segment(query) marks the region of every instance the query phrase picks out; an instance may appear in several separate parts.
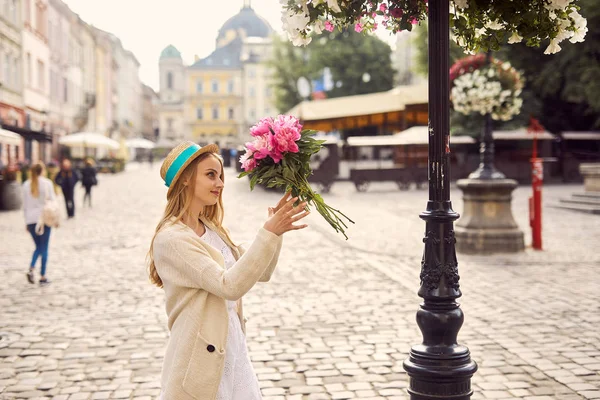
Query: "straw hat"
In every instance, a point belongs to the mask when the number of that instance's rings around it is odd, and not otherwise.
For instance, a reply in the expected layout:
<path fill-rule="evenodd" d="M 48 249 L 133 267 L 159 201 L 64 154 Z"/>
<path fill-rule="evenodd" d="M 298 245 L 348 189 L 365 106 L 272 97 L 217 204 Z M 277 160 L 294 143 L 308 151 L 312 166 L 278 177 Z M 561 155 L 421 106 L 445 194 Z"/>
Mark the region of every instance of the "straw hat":
<path fill-rule="evenodd" d="M 169 195 L 175 183 L 181 174 L 190 163 L 202 154 L 207 153 L 214 153 L 219 155 L 219 149 L 217 145 L 213 144 L 209 144 L 202 147 L 190 141 L 184 141 L 169 152 L 161 167 L 160 172 L 161 177 L 169 189 L 167 195 Z"/>

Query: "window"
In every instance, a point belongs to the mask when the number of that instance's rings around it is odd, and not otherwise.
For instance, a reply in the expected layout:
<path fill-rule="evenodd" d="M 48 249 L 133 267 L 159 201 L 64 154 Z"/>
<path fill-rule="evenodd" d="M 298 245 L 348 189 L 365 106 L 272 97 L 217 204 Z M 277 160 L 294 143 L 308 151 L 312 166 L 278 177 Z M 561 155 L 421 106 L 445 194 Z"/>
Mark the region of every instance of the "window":
<path fill-rule="evenodd" d="M 212 116 L 213 120 L 218 120 L 219 118 L 219 108 L 216 104 L 212 109 Z"/>
<path fill-rule="evenodd" d="M 255 109 L 250 109 L 250 117 L 253 121 L 256 117 L 256 113 Z"/>
<path fill-rule="evenodd" d="M 234 92 L 234 84 L 233 80 L 229 80 L 228 83 L 228 93 L 231 94 Z"/>
<path fill-rule="evenodd" d="M 272 93 L 271 87 L 267 87 L 265 90 L 265 95 L 266 97 L 270 97 Z"/>
<path fill-rule="evenodd" d="M 63 101 L 64 103 L 68 103 L 68 89 L 69 83 L 67 79 L 65 78 L 63 78 Z"/>
<path fill-rule="evenodd" d="M 24 0 L 25 4 L 25 14 L 24 19 L 27 24 L 29 24 L 31 19 L 31 0 Z"/>
<path fill-rule="evenodd" d="M 37 80 L 38 85 L 38 89 L 42 90 L 42 92 L 45 88 L 44 65 L 44 63 L 40 60 L 37 61 L 38 71 L 38 82 Z"/>
<path fill-rule="evenodd" d="M 6 1 L 4 4 L 4 7 L 3 14 L 7 16 L 10 15 L 10 1 Z M 0 5 L 2 4 L 1 2 Z"/>
<path fill-rule="evenodd" d="M 196 92 L 198 93 L 202 93 L 203 91 L 203 82 L 200 80 L 199 79 L 196 83 Z"/>
<path fill-rule="evenodd" d="M 13 83 L 15 88 L 18 89 L 20 86 L 20 76 L 19 72 L 20 70 L 19 66 L 20 66 L 19 62 L 18 57 L 14 57 L 13 62 Z"/>
<path fill-rule="evenodd" d="M 203 109 L 201 108 L 197 108 L 196 110 L 196 114 L 197 120 L 202 120 L 203 118 Z"/>
<path fill-rule="evenodd" d="M 31 54 L 27 52 L 26 63 L 27 61 L 26 70 L 27 78 L 26 76 L 27 82 L 30 86 L 32 83 L 32 71 L 31 58 Z"/>
<path fill-rule="evenodd" d="M 172 118 L 167 118 L 167 128 L 168 130 L 172 130 L 173 120 Z"/>
<path fill-rule="evenodd" d="M 254 68 L 250 67 L 248 69 L 248 77 L 250 78 L 254 78 L 256 75 Z"/>
<path fill-rule="evenodd" d="M 17 16 L 17 0 L 6 0 L 10 2 L 11 14 L 8 14 L 11 16 L 12 20 L 12 22 L 16 25 L 18 21 Z"/>
<path fill-rule="evenodd" d="M 9 55 L 7 54 L 6 53 L 3 62 L 4 67 L 3 74 L 3 81 L 8 82 L 10 82 L 10 64 Z"/>
<path fill-rule="evenodd" d="M 255 96 L 255 89 L 252 85 L 249 89 L 249 96 L 252 98 L 256 97 Z"/>
<path fill-rule="evenodd" d="M 217 80 L 213 80 L 212 83 L 212 92 L 214 93 L 218 93 L 219 89 L 219 82 Z"/>
<path fill-rule="evenodd" d="M 228 116 L 229 120 L 233 120 L 234 118 L 234 109 L 233 107 L 229 107 L 228 112 Z"/>
<path fill-rule="evenodd" d="M 173 89 L 173 76 L 172 72 L 168 72 L 167 75 L 167 88 L 169 89 Z"/>

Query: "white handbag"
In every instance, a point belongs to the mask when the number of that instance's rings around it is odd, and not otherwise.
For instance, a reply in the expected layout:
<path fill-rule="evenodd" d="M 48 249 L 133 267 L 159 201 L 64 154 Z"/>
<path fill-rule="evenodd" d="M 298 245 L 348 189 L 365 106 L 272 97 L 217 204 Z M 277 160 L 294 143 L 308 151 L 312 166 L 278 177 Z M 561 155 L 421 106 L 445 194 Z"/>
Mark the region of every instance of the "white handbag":
<path fill-rule="evenodd" d="M 55 199 L 51 199 L 49 191 L 54 189 L 51 183 L 46 188 L 45 193 L 45 197 L 44 204 L 39 220 L 36 224 L 35 230 L 36 234 L 41 235 L 44 233 L 44 226 L 55 227 L 59 227 L 60 217 L 59 207 Z"/>

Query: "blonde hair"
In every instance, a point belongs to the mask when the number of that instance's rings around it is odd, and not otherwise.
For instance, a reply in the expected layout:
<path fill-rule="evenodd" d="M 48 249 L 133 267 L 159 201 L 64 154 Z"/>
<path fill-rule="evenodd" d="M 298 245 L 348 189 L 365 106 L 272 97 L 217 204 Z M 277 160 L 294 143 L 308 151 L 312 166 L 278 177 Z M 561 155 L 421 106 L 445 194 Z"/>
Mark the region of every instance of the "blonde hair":
<path fill-rule="evenodd" d="M 172 217 L 177 221 L 182 221 L 184 216 L 188 214 L 194 197 L 194 184 L 190 184 L 186 185 L 185 182 L 196 182 L 197 164 L 211 155 L 218 159 L 221 165 L 221 173 L 220 178 L 224 183 L 223 164 L 220 157 L 215 153 L 208 152 L 200 155 L 186 167 L 176 181 L 172 183 L 173 189 L 167 196 L 167 204 L 162 218 L 156 228 L 147 257 L 149 277 L 151 282 L 155 285 L 162 288 L 163 283 L 156 269 L 153 253 L 153 246 L 156 236 L 164 226 L 172 222 Z M 221 190 L 217 203 L 214 205 L 204 207 L 202 214 L 209 221 L 232 243 L 233 243 L 227 231 L 223 228 L 222 224 L 224 213 Z M 199 216 L 194 216 L 197 222 Z"/>
<path fill-rule="evenodd" d="M 31 192 L 32 196 L 36 198 L 39 197 L 39 178 L 43 173 L 45 169 L 45 165 L 41 162 L 36 162 L 31 168 Z"/>

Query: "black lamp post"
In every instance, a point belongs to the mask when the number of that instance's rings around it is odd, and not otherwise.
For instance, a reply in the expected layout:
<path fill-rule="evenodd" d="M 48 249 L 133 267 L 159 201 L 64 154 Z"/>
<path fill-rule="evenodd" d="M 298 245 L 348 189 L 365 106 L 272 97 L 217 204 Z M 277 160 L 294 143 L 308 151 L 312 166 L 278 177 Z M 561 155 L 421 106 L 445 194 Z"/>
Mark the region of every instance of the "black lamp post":
<path fill-rule="evenodd" d="M 498 179 L 504 179 L 505 175 L 494 167 L 494 158 L 495 154 L 494 141 L 492 131 L 492 117 L 489 112 L 485 117 L 485 122 L 480 141 L 480 164 L 477 170 L 476 170 L 469 175 L 469 179 L 479 179 L 483 180 Z M 486 64 L 491 65 L 491 51 L 488 51 L 486 55 Z"/>
<path fill-rule="evenodd" d="M 410 384 L 408 390 L 412 400 L 469 400 L 472 393 L 470 379 L 477 369 L 476 363 L 471 360 L 468 348 L 457 343 L 457 336 L 465 317 L 456 300 L 460 296 L 459 281 L 453 224 L 459 215 L 453 211 L 450 199 L 449 138 L 449 0 L 431 0 L 429 5 L 429 199 L 426 210 L 420 216 L 426 223 L 425 245 L 421 268 L 421 285 L 418 295 L 424 299 L 417 314 L 417 322 L 423 336 L 423 342 L 412 347 L 408 358 L 404 362 L 404 369 L 408 372 Z"/>

